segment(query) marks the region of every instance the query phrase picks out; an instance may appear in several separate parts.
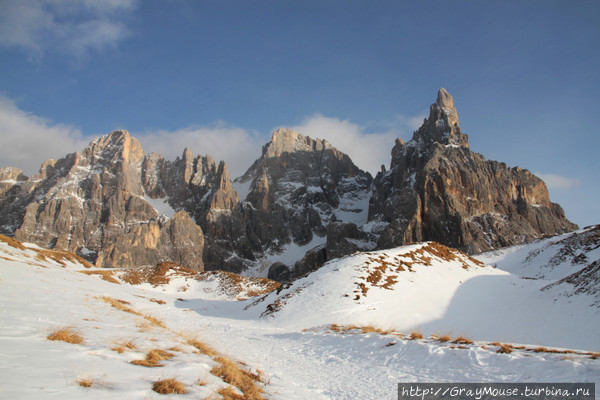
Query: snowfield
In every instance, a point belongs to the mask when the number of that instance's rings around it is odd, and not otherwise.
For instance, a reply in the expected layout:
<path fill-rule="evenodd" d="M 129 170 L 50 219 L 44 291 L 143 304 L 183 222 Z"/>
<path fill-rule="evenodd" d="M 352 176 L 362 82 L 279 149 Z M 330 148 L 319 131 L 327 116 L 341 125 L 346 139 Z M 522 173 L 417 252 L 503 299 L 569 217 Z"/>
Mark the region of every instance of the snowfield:
<path fill-rule="evenodd" d="M 0 245 L 0 398 L 39 399 L 119 398 L 144 399 L 181 398 L 220 399 L 219 391 L 230 387 L 223 377 L 211 373 L 223 356 L 238 363 L 239 367 L 260 378 L 264 399 L 395 399 L 398 382 L 600 382 L 600 313 L 593 295 L 584 293 L 565 297 L 563 286 L 539 290 L 557 279 L 524 279 L 513 271 L 502 271 L 502 257 L 496 254 L 497 269 L 437 244 L 425 243 L 382 251 L 360 253 L 333 261 L 308 276 L 265 295 L 239 300 L 265 289 L 259 281 L 236 281 L 240 289 L 233 290 L 222 275 L 211 275 L 202 280 L 169 269 L 164 282 L 129 284 L 122 271 L 87 268 L 78 259 L 5 240 Z M 184 385 L 187 394 L 165 396 L 152 390 L 155 381 L 174 377 Z M 71 327 L 84 339 L 80 345 L 46 339 L 58 327 Z M 155 367 L 139 365 L 155 349 L 170 354 Z M 215 350 L 211 352 L 195 344 L 194 339 Z"/>

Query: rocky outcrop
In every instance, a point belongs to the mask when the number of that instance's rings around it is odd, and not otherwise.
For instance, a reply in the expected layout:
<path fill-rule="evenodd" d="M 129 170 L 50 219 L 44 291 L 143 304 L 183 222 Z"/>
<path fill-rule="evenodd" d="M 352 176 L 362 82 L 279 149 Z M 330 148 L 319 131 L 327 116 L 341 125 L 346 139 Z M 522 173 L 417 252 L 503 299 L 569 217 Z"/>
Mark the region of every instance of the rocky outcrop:
<path fill-rule="evenodd" d="M 168 261 L 178 263 L 196 271 L 203 271 L 202 251 L 204 244 L 204 237 L 201 229 L 185 211 L 179 211 L 162 226 L 156 221 L 135 226 L 126 234 L 118 238 L 115 243 L 106 248 L 101 250 L 95 264 L 100 267 L 134 267 L 144 265 L 151 265 Z"/>
<path fill-rule="evenodd" d="M 203 269 L 202 257 L 204 240 L 202 232 L 196 223 L 211 233 L 218 231 L 223 216 L 228 214 L 238 203 L 237 194 L 233 188 L 224 162 L 218 164 L 209 156 L 194 157 L 187 148 L 181 157 L 171 162 L 156 154 L 146 155 L 137 139 L 131 137 L 127 131 L 116 131 L 92 141 L 82 152 L 70 154 L 61 159 L 45 161 L 36 175 L 26 180 L 18 170 L 2 169 L 2 180 L 12 182 L 0 196 L 0 224 L 2 233 L 13 235 L 20 240 L 35 243 L 43 247 L 70 250 L 104 266 L 111 266 L 156 263 L 150 257 L 174 257 L 163 261 L 174 261 L 198 270 Z M 163 204 L 159 211 L 152 205 Z M 187 218 L 175 213 L 182 210 Z"/>
<path fill-rule="evenodd" d="M 357 167 L 346 154 L 339 151 L 324 140 L 315 140 L 287 129 L 279 129 L 273 133 L 271 141 L 263 147 L 262 155 L 236 183 L 241 186 L 245 185 L 250 189 L 241 206 L 241 214 L 246 222 L 246 233 L 252 245 L 265 251 L 279 251 L 287 244 L 293 242 L 301 246 L 309 244 L 316 236 L 324 238 L 327 232 L 326 226 L 332 221 L 364 218 L 366 223 L 365 205 L 370 194 L 371 176 Z"/>
<path fill-rule="evenodd" d="M 27 178 L 23 173 L 22 169 L 11 167 L 0 168 L 0 203 L 4 198 L 5 194 L 12 188 L 16 185 L 22 184 Z"/>
<path fill-rule="evenodd" d="M 374 181 L 374 187 L 369 206 L 369 220 L 379 227 L 378 248 L 388 248 L 408 243 L 433 240 L 471 253 L 475 253 L 574 230 L 576 226 L 567 220 L 561 207 L 551 202 L 544 182 L 526 170 L 517 167 L 509 168 L 503 163 L 486 160 L 482 155 L 472 152 L 469 148 L 467 136 L 460 131 L 457 112 L 452 98 L 448 92 L 441 88 L 436 103 L 431 106 L 429 117 L 413 135 L 412 141 L 405 143 L 398 139 L 393 149 L 390 170 L 379 172 Z"/>

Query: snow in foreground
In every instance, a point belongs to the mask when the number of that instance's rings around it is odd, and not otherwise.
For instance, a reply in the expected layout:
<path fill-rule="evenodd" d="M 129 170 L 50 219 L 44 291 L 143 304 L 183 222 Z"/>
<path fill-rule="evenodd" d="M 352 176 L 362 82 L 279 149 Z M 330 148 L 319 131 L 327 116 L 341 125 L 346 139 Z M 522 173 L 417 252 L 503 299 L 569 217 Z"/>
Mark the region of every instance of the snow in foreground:
<path fill-rule="evenodd" d="M 331 329 L 330 323 L 344 324 L 378 322 L 374 316 L 361 316 L 358 308 L 341 315 L 320 307 L 341 307 L 356 297 L 331 297 L 323 305 L 315 298 L 290 296 L 281 311 L 261 317 L 261 308 L 274 294 L 246 309 L 254 300 L 240 301 L 225 300 L 204 288 L 200 290 L 183 279 L 159 286 L 118 284 L 105 281 L 101 275 L 88 275 L 78 272 L 87 269 L 75 262 L 66 262 L 64 266 L 50 259 L 39 260 L 31 250 L 20 251 L 0 241 L 0 398 L 38 399 L 43 398 L 107 398 L 158 399 L 166 397 L 152 391 L 152 383 L 163 378 L 177 377 L 189 392 L 172 398 L 220 398 L 215 392 L 228 385 L 209 372 L 216 364 L 215 357 L 200 353 L 188 343 L 188 338 L 197 338 L 231 359 L 243 362 L 252 373 L 261 371 L 266 399 L 395 399 L 397 382 L 479 382 L 483 381 L 600 382 L 600 359 L 591 359 L 590 354 L 537 352 L 515 349 L 509 354 L 497 354 L 498 346 L 485 341 L 462 345 L 430 339 L 412 340 L 404 336 Z M 447 278 L 455 274 L 473 272 L 472 280 L 487 276 L 514 284 L 509 275 L 488 267 L 444 269 Z M 381 302 L 393 290 L 371 287 L 366 296 L 361 296 L 362 308 L 377 307 L 380 316 L 391 316 Z M 83 338 L 83 344 L 72 344 L 45 339 L 52 329 L 73 326 Z M 141 359 L 153 348 L 173 353 L 172 359 L 161 361 L 162 367 L 151 368 L 129 363 Z M 364 262 L 353 257 L 329 265 L 322 273 L 353 271 Z M 396 283 L 408 290 L 410 281 L 427 281 L 415 268 Z M 329 290 L 338 294 L 357 285 L 344 286 L 347 274 L 338 274 L 341 281 Z M 116 300 L 137 313 L 126 312 L 111 305 L 110 299 Z M 302 313 L 297 322 L 288 313 L 294 308 Z M 78 382 L 87 379 L 94 383 L 88 388 L 81 387 Z M 553 328 L 564 329 L 562 321 L 554 321 Z M 386 255 L 400 258 L 403 249 Z M 456 282 L 467 279 L 467 275 L 458 275 Z M 321 296 L 324 292 L 311 291 L 305 293 Z M 582 323 L 581 319 L 575 318 L 568 323 Z M 439 295 L 451 297 L 448 290 Z M 133 343 L 133 349 L 126 348 L 126 343 Z M 416 299 L 410 306 L 420 307 Z M 572 347 L 584 348 L 582 342 Z M 347 315 L 357 315 L 354 321 Z"/>

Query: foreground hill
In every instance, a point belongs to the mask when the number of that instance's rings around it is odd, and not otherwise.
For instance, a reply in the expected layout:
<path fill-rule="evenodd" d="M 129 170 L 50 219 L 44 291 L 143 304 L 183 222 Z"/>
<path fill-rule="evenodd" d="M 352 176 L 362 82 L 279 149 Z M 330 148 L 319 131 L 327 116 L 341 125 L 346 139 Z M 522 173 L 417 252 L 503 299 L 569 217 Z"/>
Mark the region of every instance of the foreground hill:
<path fill-rule="evenodd" d="M 504 341 L 576 348 L 600 350 L 600 337 L 596 334 L 600 322 L 600 310 L 592 305 L 598 300 L 593 294 L 572 291 L 572 296 L 567 298 L 563 294 L 570 284 L 564 283 L 555 287 L 557 279 L 524 279 L 520 276 L 485 264 L 458 251 L 433 242 L 429 242 L 391 249 L 357 254 L 329 262 L 320 269 L 255 301 L 247 308 L 262 318 L 296 329 L 332 324 L 364 326 L 373 326 L 379 329 L 407 332 L 417 330 L 426 335 L 438 334 L 465 335 L 478 340 Z"/>
<path fill-rule="evenodd" d="M 259 297 L 236 301 L 253 293 L 237 291 L 235 281 L 241 280 L 247 287 L 269 289 L 263 282 L 234 277 L 197 279 L 193 275 L 198 273 L 172 265 L 138 271 L 137 280 L 122 270 L 93 268 L 70 253 L 49 251 L 5 238 L 0 243 L 0 384 L 1 398 L 38 399 L 120 398 L 143 399 L 165 398 L 153 390 L 157 382 L 174 377 L 186 393 L 171 398 L 242 398 L 297 399 L 374 399 L 395 398 L 397 383 L 422 381 L 485 382 L 595 382 L 600 375 L 600 363 L 597 339 L 579 335 L 576 330 L 596 332 L 599 318 L 592 308 L 578 305 L 578 298 L 587 299 L 587 294 L 578 294 L 564 301 L 552 292 L 540 292 L 526 280 L 481 264 L 462 254 L 431 243 L 347 257 L 328 264 L 307 277 L 258 301 Z M 474 304 L 507 302 L 509 296 L 516 296 L 508 306 L 539 312 L 537 323 L 548 318 L 547 328 L 565 334 L 563 342 L 532 328 L 533 321 L 504 319 L 504 315 L 475 313 Z M 465 285 L 492 278 L 494 285 L 474 286 L 476 290 L 464 292 L 478 295 L 460 300 L 458 311 L 471 317 L 470 323 L 463 318 L 455 332 L 448 324 L 432 330 L 426 313 L 433 312 L 444 302 L 454 302 Z M 511 334 L 524 330 L 529 346 L 505 343 L 513 336 L 505 336 L 497 342 L 483 334 L 503 336 L 499 330 L 476 332 L 475 327 L 492 321 L 500 318 Z M 409 331 L 382 330 L 381 318 L 390 318 L 390 328 L 401 322 L 400 314 L 422 328 L 423 338 Z M 268 304 L 293 292 L 270 312 Z M 246 377 L 245 381 L 232 380 L 231 365 L 236 367 L 238 377 Z M 449 323 L 442 309 L 432 317 Z M 562 343 L 581 351 L 548 347 Z M 59 328 L 72 328 L 61 336 L 55 335 Z M 291 311 L 297 311 L 298 322 L 292 319 Z M 235 291 L 222 290 L 224 284 Z"/>

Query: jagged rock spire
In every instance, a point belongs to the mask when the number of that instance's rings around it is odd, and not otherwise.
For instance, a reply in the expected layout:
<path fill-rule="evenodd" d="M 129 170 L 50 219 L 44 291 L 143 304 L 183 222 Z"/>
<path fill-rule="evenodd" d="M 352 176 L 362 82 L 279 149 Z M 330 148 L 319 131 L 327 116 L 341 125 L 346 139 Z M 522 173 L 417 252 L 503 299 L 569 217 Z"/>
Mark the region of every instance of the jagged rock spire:
<path fill-rule="evenodd" d="M 439 143 L 445 145 L 454 145 L 467 148 L 469 147 L 468 140 L 468 136 L 464 134 L 460 131 L 458 116 L 454 103 L 453 97 L 442 87 L 438 92 L 436 102 L 430 106 L 430 114 L 421 127 L 417 130 L 413 136 L 413 140 L 423 145 L 428 148 L 434 143 Z"/>

